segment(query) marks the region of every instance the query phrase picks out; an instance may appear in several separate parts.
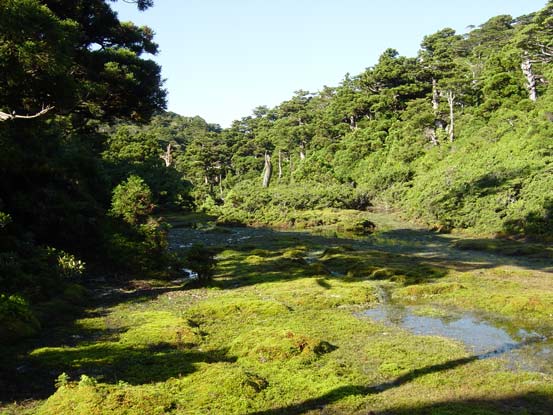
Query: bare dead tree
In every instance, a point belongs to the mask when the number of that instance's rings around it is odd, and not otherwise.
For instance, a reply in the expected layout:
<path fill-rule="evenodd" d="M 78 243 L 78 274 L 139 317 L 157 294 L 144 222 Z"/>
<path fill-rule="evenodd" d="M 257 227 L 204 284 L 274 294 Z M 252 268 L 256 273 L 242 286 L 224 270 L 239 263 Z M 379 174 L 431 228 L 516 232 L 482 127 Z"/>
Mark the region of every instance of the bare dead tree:
<path fill-rule="evenodd" d="M 263 176 L 263 181 L 262 185 L 264 188 L 268 187 L 271 179 L 272 173 L 272 167 L 271 158 L 269 154 L 265 153 L 265 162 Z"/>
<path fill-rule="evenodd" d="M 305 144 L 302 140 L 299 145 L 300 151 L 299 153 L 300 159 L 301 160 L 303 161 L 306 157 L 305 152 Z"/>
<path fill-rule="evenodd" d="M 537 80 L 536 76 L 533 71 L 532 62 L 527 54 L 521 64 L 521 68 L 526 80 L 526 86 L 528 90 L 529 95 L 529 99 L 534 102 L 537 101 Z"/>
<path fill-rule="evenodd" d="M 454 106 L 456 102 L 456 96 L 453 92 L 452 90 L 448 90 L 445 95 L 447 99 L 449 108 L 449 113 L 450 111 L 449 118 L 450 118 L 448 127 L 449 139 L 450 142 L 453 142 L 455 137 L 454 132 Z"/>
<path fill-rule="evenodd" d="M 279 148 L 278 157 L 278 182 L 279 180 L 279 183 L 282 178 L 282 152 Z"/>
<path fill-rule="evenodd" d="M 428 127 L 424 129 L 424 134 L 425 138 L 429 140 L 433 146 L 435 146 L 439 145 L 439 143 L 437 137 L 435 128 L 430 128 Z"/>
<path fill-rule="evenodd" d="M 438 113 L 440 96 L 440 92 L 437 85 L 437 80 L 434 78 L 432 78 L 432 107 L 435 115 L 439 114 Z"/>
<path fill-rule="evenodd" d="M 166 167 L 170 167 L 172 163 L 173 159 L 172 154 L 172 146 L 170 142 L 167 146 L 165 153 L 161 155 L 160 156 L 161 159 L 164 160 L 165 164 Z"/>

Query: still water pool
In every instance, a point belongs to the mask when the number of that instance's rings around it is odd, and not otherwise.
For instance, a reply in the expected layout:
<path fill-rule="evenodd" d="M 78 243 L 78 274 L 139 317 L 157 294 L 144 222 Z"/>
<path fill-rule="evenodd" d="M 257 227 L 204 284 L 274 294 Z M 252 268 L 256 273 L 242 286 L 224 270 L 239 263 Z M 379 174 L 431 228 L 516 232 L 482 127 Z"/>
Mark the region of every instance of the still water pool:
<path fill-rule="evenodd" d="M 426 335 L 446 337 L 463 343 L 469 352 L 474 356 L 480 359 L 497 358 L 504 360 L 511 369 L 534 371 L 553 374 L 553 339 L 541 333 L 531 330 L 509 326 L 506 321 L 494 321 L 493 319 L 468 312 L 458 312 L 447 310 L 437 310 L 438 316 L 421 315 L 429 310 L 418 306 L 404 306 L 393 304 L 384 304 L 365 311 L 361 315 L 389 326 L 400 327 L 417 335 Z"/>

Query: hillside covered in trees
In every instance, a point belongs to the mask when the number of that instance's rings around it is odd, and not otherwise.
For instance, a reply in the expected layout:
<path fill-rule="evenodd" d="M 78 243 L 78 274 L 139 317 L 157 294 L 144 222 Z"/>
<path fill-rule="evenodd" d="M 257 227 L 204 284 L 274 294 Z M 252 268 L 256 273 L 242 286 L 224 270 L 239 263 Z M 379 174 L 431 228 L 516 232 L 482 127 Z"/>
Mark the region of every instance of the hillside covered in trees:
<path fill-rule="evenodd" d="M 469 229 L 474 232 L 510 236 L 550 237 L 553 230 L 552 213 L 551 130 L 552 126 L 550 81 L 553 46 L 552 4 L 543 9 L 527 17 L 496 16 L 464 35 L 447 28 L 423 38 L 418 56 L 404 57 L 393 49 L 384 50 L 377 64 L 356 75 L 346 75 L 339 86 L 321 88 L 319 92 L 297 91 L 293 97 L 274 108 L 258 107 L 248 116 L 234 122 L 232 127 L 191 141 L 177 151 L 177 168 L 193 184 L 197 206 L 220 206 L 215 212 L 240 221 L 263 223 L 285 222 L 284 211 L 329 206 L 365 209 L 368 205 L 384 205 L 399 209 L 408 217 L 442 229 Z"/>
<path fill-rule="evenodd" d="M 283 410 L 269 392 L 257 404 L 250 403 L 278 379 L 267 381 L 250 350 L 264 350 L 275 371 L 298 372 L 298 385 L 326 377 L 301 371 L 338 348 L 339 334 L 372 336 L 378 331 L 330 317 L 339 308 L 378 304 L 390 289 L 402 302 L 419 296 L 459 308 L 481 309 L 538 324 L 549 318 L 550 291 L 523 293 L 524 305 L 517 308 L 508 302 L 518 293 L 511 285 L 501 299 L 486 305 L 481 291 L 469 301 L 458 292 L 493 288 L 455 274 L 475 266 L 463 255 L 443 262 L 423 263 L 410 248 L 393 246 L 405 235 L 381 236 L 385 242 L 350 242 L 264 235 L 255 247 L 246 245 L 229 252 L 229 245 L 258 236 L 229 230 L 239 226 L 297 229 L 322 227 L 346 220 L 356 237 L 380 230 L 365 212 L 392 212 L 425 232 L 421 238 L 450 249 L 438 234 L 460 235 L 456 247 L 462 246 L 464 237 L 481 238 L 480 245 L 505 247 L 549 262 L 553 232 L 553 3 L 527 16 L 499 15 L 463 34 L 447 27 L 423 38 L 417 56 L 401 56 L 393 47 L 382 52 L 377 63 L 359 74 L 346 74 L 338 86 L 323 86 L 315 92 L 301 90 L 274 108 L 260 106 L 228 128 L 168 112 L 160 65 L 150 58 L 159 51 L 151 28 L 120 21 L 107 0 L 5 0 L 0 3 L 0 325 L 0 343 L 6 350 L 0 360 L 0 401 L 17 400 L 27 378 L 26 363 L 13 368 L 13 362 L 46 354 L 52 361 L 37 364 L 45 378 L 62 366 L 72 375 L 82 375 L 80 386 L 96 388 L 98 381 L 83 374 L 81 368 L 108 357 L 107 391 L 87 390 L 82 402 L 113 398 L 127 388 L 159 382 L 161 390 L 147 391 L 160 399 L 158 407 L 144 410 L 179 413 L 166 380 L 180 378 L 167 367 L 186 359 L 186 374 L 211 363 L 221 365 L 198 381 L 223 379 L 229 391 L 246 389 L 247 403 L 241 397 L 221 398 L 231 413 L 302 413 L 349 399 L 333 413 L 348 413 L 375 389 L 358 386 L 347 389 L 334 379 L 303 396 L 304 404 L 294 404 L 299 392 L 290 392 Z M 117 307 L 110 325 L 95 327 L 97 315 L 77 320 L 98 289 L 144 278 L 155 288 L 181 280 L 183 270 L 200 278 L 192 284 L 178 319 L 166 302 L 136 317 Z M 151 333 L 134 333 L 117 344 L 86 351 L 69 364 L 46 347 L 22 357 L 20 349 L 31 350 L 44 333 L 67 334 L 53 329 L 59 320 L 89 334 L 91 343 L 100 339 L 92 332 L 146 324 Z M 279 335 L 258 327 L 254 331 L 264 338 L 263 348 L 251 346 L 240 320 L 222 324 L 229 315 L 239 311 L 274 323 Z M 407 363 L 382 370 L 376 378 L 385 391 L 423 376 Z M 67 413 L 73 384 L 64 370 L 56 382 L 60 392 L 38 413 Z M 159 377 L 144 378 L 145 367 L 116 373 L 127 355 L 161 366 Z M 321 326 L 304 335 L 298 334 L 320 311 L 332 321 L 332 345 Z M 365 372 L 332 361 L 329 373 L 344 373 L 353 382 L 365 381 Z M 450 347 L 434 341 L 426 366 L 442 371 L 438 358 Z M 551 396 L 538 380 L 506 376 L 505 389 L 537 382 L 543 396 Z M 219 292 L 243 288 L 246 299 L 218 298 Z M 52 391 L 41 385 L 22 398 L 46 398 Z M 397 341 L 410 343 L 408 354 L 423 354 L 424 345 L 402 338 Z M 333 300 L 310 291 L 315 276 L 318 290 L 333 290 Z M 125 1 L 142 11 L 154 5 L 150 0 Z M 278 320 L 298 308 L 302 323 Z M 296 285 L 282 290 L 272 287 L 286 276 Z M 361 278 L 399 285 L 368 287 Z M 191 228 L 176 239 L 170 240 L 171 228 Z M 528 269 L 551 272 L 546 266 L 515 263 Z M 474 370 L 482 377 L 492 370 L 484 362 Z M 445 368 L 456 368 L 465 357 L 457 348 L 456 360 Z M 221 336 L 212 339 L 198 327 L 205 325 Z M 307 305 L 293 296 L 293 291 L 314 299 Z M 253 299 L 256 284 L 264 288 L 262 299 Z M 211 405 L 194 401 L 199 414 Z M 356 349 L 357 337 L 340 350 Z M 211 384 L 196 395 L 212 396 Z M 498 263 L 482 255 L 489 268 Z M 190 213 L 182 223 L 173 217 Z M 224 369 L 245 359 L 243 366 Z M 396 348 L 381 345 L 384 354 Z M 198 234 L 204 227 L 215 234 Z M 410 413 L 406 406 L 393 413 Z M 453 413 L 464 413 L 464 403 Z M 144 338 L 159 339 L 155 345 Z"/>

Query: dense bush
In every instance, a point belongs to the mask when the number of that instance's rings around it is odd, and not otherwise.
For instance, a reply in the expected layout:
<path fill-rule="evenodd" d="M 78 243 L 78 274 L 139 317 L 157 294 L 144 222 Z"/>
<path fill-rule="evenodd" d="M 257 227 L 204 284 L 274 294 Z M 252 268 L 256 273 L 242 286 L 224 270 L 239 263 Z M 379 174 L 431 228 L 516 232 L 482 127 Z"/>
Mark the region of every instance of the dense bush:
<path fill-rule="evenodd" d="M 363 210 L 370 206 L 367 193 L 362 189 L 339 185 L 326 186 L 315 182 L 292 185 L 282 185 L 263 189 L 255 182 L 243 182 L 232 189 L 226 197 L 224 206 L 218 210 L 222 220 L 233 220 L 248 223 L 269 223 L 287 220 L 291 212 L 305 210 L 327 208 L 358 209 Z"/>
<path fill-rule="evenodd" d="M 119 184 L 113 191 L 111 213 L 115 216 L 120 217 L 126 222 L 132 225 L 144 222 L 147 217 L 152 213 L 154 206 L 152 200 L 152 194 L 148 185 L 139 176 L 131 175 L 127 180 Z"/>
<path fill-rule="evenodd" d="M 184 256 L 184 261 L 186 265 L 193 273 L 197 274 L 197 279 L 200 284 L 205 284 L 211 280 L 215 270 L 215 254 L 213 250 L 200 244 L 195 244 L 187 250 Z"/>
<path fill-rule="evenodd" d="M 143 224 L 134 225 L 121 223 L 115 220 L 107 221 L 103 229 L 104 239 L 99 251 L 99 257 L 102 261 L 101 269 L 107 272 L 119 274 L 121 276 L 136 276 L 164 278 L 173 275 L 173 262 L 176 261 L 173 254 L 168 251 L 167 230 L 167 225 L 152 217 L 148 217 Z"/>
<path fill-rule="evenodd" d="M 40 328 L 40 324 L 30 308 L 28 302 L 18 295 L 10 295 L 0 294 L 0 343 L 10 343 L 24 337 L 32 335 Z"/>
<path fill-rule="evenodd" d="M 551 217 L 551 197 L 547 189 L 553 188 L 553 174 L 548 167 L 553 161 L 553 149 L 549 137 L 551 126 L 540 111 L 525 113 L 513 111 L 501 111 L 491 118 L 487 126 L 472 128 L 468 124 L 456 142 L 428 152 L 418 159 L 413 168 L 413 176 L 405 193 L 395 202 L 412 215 L 422 219 L 431 224 L 440 224 L 447 227 L 468 228 L 478 232 L 535 236 L 544 237 L 553 233 Z M 496 126 L 490 132 L 490 125 Z"/>
<path fill-rule="evenodd" d="M 147 220 L 154 202 L 172 203 L 186 200 L 181 174 L 164 166 L 159 156 L 164 148 L 155 139 L 124 132 L 110 140 L 110 131 L 116 123 L 129 121 L 146 123 L 153 114 L 164 110 L 166 92 L 162 87 L 161 68 L 152 60 L 143 58 L 143 53 L 155 54 L 157 50 L 151 31 L 126 23 L 121 23 L 107 1 L 98 0 L 84 12 L 73 2 L 0 1 L 0 64 L 3 80 L 0 90 L 0 286 L 3 294 L 1 329 L 16 331 L 35 326 L 26 312 L 27 303 L 22 302 L 24 297 L 36 311 L 46 303 L 57 303 L 62 311 L 64 304 L 83 301 L 75 282 L 85 273 L 85 263 L 93 270 L 108 264 L 109 241 L 119 237 L 120 245 L 132 245 L 126 252 L 130 267 L 166 248 L 164 232 Z M 116 190 L 111 207 L 111 192 L 114 187 L 137 172 L 143 172 L 154 192 L 153 197 L 138 179 L 132 178 Z M 10 120 L 12 114 L 37 114 L 33 119 Z M 151 2 L 140 1 L 139 9 L 150 7 Z M 111 45 L 106 48 L 95 48 L 98 43 Z M 168 265 L 156 263 L 157 269 L 165 269 Z"/>

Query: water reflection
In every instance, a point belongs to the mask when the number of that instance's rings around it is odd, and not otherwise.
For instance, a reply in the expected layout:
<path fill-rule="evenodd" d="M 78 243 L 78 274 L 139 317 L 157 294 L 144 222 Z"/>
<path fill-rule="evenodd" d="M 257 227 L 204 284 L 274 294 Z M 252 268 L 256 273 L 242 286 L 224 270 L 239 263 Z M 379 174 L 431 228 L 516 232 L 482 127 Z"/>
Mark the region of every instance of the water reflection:
<path fill-rule="evenodd" d="M 462 342 L 472 354 L 481 359 L 500 357 L 506 360 L 510 368 L 548 373 L 553 373 L 553 342 L 545 336 L 534 331 L 519 328 L 508 332 L 498 324 L 471 313 L 444 312 L 438 317 L 421 315 L 421 306 L 406 307 L 399 305 L 386 303 L 375 308 L 367 310 L 361 315 L 384 324 L 403 328 L 417 335 L 441 336 Z"/>

